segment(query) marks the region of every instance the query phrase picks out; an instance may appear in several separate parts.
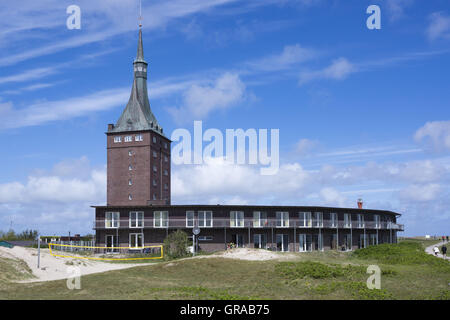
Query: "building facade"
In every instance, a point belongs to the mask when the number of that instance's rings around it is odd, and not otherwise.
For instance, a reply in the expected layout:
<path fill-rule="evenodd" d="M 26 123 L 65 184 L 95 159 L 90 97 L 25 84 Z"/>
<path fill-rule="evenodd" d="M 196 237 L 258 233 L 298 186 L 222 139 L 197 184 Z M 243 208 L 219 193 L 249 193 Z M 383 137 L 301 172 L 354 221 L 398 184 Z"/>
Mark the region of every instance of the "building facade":
<path fill-rule="evenodd" d="M 129 101 L 117 123 L 108 125 L 107 138 L 107 206 L 95 206 L 95 219 L 93 227 L 96 233 L 96 242 L 98 246 L 113 247 L 130 247 L 135 248 L 161 244 L 170 232 L 181 229 L 191 235 L 194 227 L 201 228 L 196 244 L 198 250 L 212 251 L 226 249 L 231 242 L 237 246 L 285 251 L 307 251 L 331 249 L 340 250 L 349 250 L 387 242 L 392 243 L 397 241 L 397 231 L 403 231 L 403 226 L 397 223 L 397 217 L 401 215 L 392 211 L 362 209 L 362 202 L 358 202 L 358 208 L 344 208 L 289 206 L 196 205 L 171 205 L 170 190 L 170 145 L 171 141 L 166 137 L 151 110 L 147 90 L 147 64 L 144 59 L 142 33 L 140 28 L 137 56 L 133 64 L 134 77 L 132 91 Z"/>

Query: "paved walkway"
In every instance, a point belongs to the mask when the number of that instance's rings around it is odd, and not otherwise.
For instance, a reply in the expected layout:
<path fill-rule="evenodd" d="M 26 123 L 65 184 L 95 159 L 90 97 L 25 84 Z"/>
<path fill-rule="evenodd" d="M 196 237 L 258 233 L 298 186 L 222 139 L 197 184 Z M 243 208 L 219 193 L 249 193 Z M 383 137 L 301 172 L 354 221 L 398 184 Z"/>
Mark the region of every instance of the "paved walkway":
<path fill-rule="evenodd" d="M 450 246 L 450 242 L 444 241 L 446 242 L 442 241 L 437 244 L 432 245 L 428 247 L 425 249 L 426 253 L 430 254 L 434 256 L 435 255 L 434 250 L 433 250 L 436 245 L 438 248 L 445 243 L 447 247 L 447 252 L 446 259 L 449 260 L 450 260 L 449 253 Z M 440 251 L 437 256 L 441 258 L 443 258 L 442 252 Z"/>

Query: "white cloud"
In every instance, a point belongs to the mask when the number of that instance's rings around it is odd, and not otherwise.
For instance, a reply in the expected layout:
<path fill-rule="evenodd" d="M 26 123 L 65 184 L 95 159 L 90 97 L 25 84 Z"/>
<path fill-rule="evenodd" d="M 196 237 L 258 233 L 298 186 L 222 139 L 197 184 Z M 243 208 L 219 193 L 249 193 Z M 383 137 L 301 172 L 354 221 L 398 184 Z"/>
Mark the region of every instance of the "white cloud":
<path fill-rule="evenodd" d="M 206 117 L 212 112 L 216 110 L 226 109 L 237 104 L 245 99 L 246 87 L 237 74 L 227 72 L 219 77 L 211 84 L 205 85 L 193 84 L 183 94 L 184 101 L 182 106 L 178 108 L 173 108 L 169 109 L 177 122 L 182 122 L 197 119 L 202 119 Z"/>
<path fill-rule="evenodd" d="M 302 138 L 296 143 L 295 148 L 295 152 L 300 155 L 306 155 L 310 153 L 316 146 L 317 148 L 318 143 L 317 141 L 304 138 Z"/>
<path fill-rule="evenodd" d="M 430 23 L 426 31 L 427 36 L 431 40 L 435 40 L 439 38 L 450 39 L 450 16 L 446 16 L 441 12 L 434 12 L 429 17 Z"/>
<path fill-rule="evenodd" d="M 0 77 L 0 84 L 19 82 L 24 82 L 36 79 L 45 77 L 57 73 L 56 68 L 51 67 L 47 67 L 45 68 L 40 68 L 28 70 L 24 72 L 17 74 L 9 76 Z"/>
<path fill-rule="evenodd" d="M 272 55 L 253 61 L 247 63 L 248 66 L 255 71 L 275 71 L 287 69 L 297 64 L 304 62 L 313 58 L 317 56 L 317 54 L 314 50 L 306 48 L 301 47 L 298 43 L 294 45 L 289 45 L 285 46 L 280 54 Z"/>
<path fill-rule="evenodd" d="M 332 206 L 344 206 L 346 202 L 346 197 L 342 195 L 339 191 L 331 187 L 325 187 L 320 190 L 319 195 L 325 205 Z"/>
<path fill-rule="evenodd" d="M 305 71 L 300 73 L 299 84 L 300 86 L 308 82 L 321 79 L 326 79 L 341 80 L 345 79 L 348 75 L 357 71 L 357 67 L 346 59 L 341 57 L 335 60 L 327 67 L 321 70 L 313 71 Z"/>
<path fill-rule="evenodd" d="M 414 0 L 386 0 L 386 5 L 390 20 L 393 21 L 397 20 L 405 16 L 405 9 L 413 4 Z"/>
<path fill-rule="evenodd" d="M 407 187 L 400 192 L 400 196 L 406 201 L 410 201 L 415 202 L 417 201 L 422 202 L 432 201 L 436 199 L 440 194 L 441 188 L 440 184 L 432 183 L 430 184 L 420 185 L 414 184 Z"/>
<path fill-rule="evenodd" d="M 434 121 L 432 122 L 428 122 L 422 127 L 417 130 L 414 136 L 415 142 L 422 144 L 427 148 L 438 152 L 450 150 L 450 121 Z"/>

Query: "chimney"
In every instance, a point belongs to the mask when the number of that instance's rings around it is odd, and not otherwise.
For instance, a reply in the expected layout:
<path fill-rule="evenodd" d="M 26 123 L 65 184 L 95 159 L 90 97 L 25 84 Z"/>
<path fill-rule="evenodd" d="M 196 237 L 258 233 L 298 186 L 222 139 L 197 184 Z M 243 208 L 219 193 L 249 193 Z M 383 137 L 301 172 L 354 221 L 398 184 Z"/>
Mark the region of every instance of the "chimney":
<path fill-rule="evenodd" d="M 114 124 L 108 124 L 108 131 L 110 131 L 114 128 Z"/>
<path fill-rule="evenodd" d="M 358 198 L 357 204 L 359 209 L 362 209 L 363 205 L 363 202 L 361 198 L 359 200 Z"/>

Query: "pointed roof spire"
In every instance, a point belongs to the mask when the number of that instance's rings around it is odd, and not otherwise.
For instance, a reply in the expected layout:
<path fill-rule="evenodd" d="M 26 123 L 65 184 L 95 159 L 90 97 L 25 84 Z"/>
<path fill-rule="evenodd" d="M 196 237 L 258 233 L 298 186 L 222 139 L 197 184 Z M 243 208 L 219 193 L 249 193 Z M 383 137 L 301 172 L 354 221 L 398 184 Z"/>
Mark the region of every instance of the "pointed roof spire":
<path fill-rule="evenodd" d="M 144 57 L 143 47 L 142 32 L 142 28 L 140 28 L 139 31 L 139 36 L 138 45 L 137 54 L 135 62 L 145 62 Z"/>
<path fill-rule="evenodd" d="M 146 130 L 152 130 L 163 136 L 163 130 L 159 125 L 151 110 L 148 97 L 147 84 L 147 62 L 144 60 L 142 34 L 142 30 L 140 27 L 139 34 L 137 56 L 133 64 L 134 66 L 134 76 L 131 94 L 127 105 L 115 126 L 109 128 L 109 132 L 141 131 Z"/>

